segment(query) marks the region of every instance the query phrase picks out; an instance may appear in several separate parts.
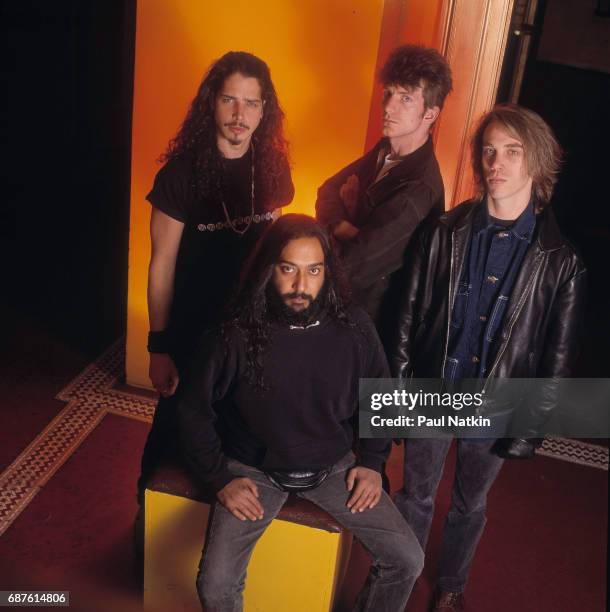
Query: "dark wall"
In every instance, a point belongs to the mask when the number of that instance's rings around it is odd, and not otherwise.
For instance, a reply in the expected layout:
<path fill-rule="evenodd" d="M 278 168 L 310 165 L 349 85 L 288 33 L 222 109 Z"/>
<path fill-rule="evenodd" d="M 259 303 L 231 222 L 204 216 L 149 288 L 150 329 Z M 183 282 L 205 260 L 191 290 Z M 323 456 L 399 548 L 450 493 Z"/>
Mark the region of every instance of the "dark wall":
<path fill-rule="evenodd" d="M 608 139 L 610 135 L 610 75 L 550 63 L 534 62 L 528 74 L 520 99 L 521 103 L 539 111 L 553 128 L 564 150 L 564 162 L 555 195 L 555 210 L 566 231 L 576 240 L 581 239 L 583 249 L 589 249 L 588 239 L 596 240 L 599 235 L 610 239 L 610 207 L 606 205 L 608 198 L 606 179 L 608 171 Z"/>
<path fill-rule="evenodd" d="M 537 61 L 535 44 L 526 69 L 519 103 L 538 112 L 551 126 L 564 150 L 564 161 L 552 204 L 562 230 L 580 252 L 588 268 L 589 287 L 588 306 L 583 339 L 583 350 L 578 374 L 585 376 L 610 376 L 610 361 L 607 357 L 607 347 L 610 343 L 610 289 L 608 281 L 608 267 L 610 263 L 610 198 L 608 194 L 608 178 L 610 174 L 608 147 L 610 140 L 610 75 L 603 72 L 581 69 L 555 63 Z M 544 4 L 537 28 L 544 30 Z"/>
<path fill-rule="evenodd" d="M 135 25 L 135 0 L 14 1 L 1 3 L 2 34 L 5 50 L 2 54 L 2 125 L 4 152 L 1 174 L 4 195 L 0 223 L 1 253 L 5 271 L 3 298 L 8 317 L 28 317 L 71 344 L 92 353 L 101 350 L 124 332 L 126 311 L 130 141 Z"/>

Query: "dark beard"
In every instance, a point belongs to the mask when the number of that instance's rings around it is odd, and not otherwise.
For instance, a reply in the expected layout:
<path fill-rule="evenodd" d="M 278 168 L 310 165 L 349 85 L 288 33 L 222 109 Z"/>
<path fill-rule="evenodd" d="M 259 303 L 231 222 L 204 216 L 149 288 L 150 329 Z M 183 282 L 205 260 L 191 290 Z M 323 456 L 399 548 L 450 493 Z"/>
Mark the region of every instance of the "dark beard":
<path fill-rule="evenodd" d="M 316 296 L 305 309 L 298 311 L 294 310 L 285 303 L 272 282 L 267 285 L 266 294 L 268 307 L 267 312 L 270 320 L 288 325 L 305 326 L 314 322 L 318 317 L 324 306 L 328 289 L 326 281 Z"/>

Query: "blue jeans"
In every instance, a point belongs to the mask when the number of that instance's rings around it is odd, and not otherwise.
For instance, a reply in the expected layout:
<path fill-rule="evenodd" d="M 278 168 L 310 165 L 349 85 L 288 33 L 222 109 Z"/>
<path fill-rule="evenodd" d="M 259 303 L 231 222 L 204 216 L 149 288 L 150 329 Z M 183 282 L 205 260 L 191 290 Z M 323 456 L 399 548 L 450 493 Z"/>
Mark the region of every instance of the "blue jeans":
<path fill-rule="evenodd" d="M 453 485 L 451 505 L 444 527 L 437 585 L 442 591 L 463 592 L 474 555 L 486 522 L 486 505 L 487 495 L 504 461 L 491 450 L 496 440 L 478 441 L 458 438 L 456 471 Z M 446 457 L 453 438 L 433 439 L 419 439 L 411 438 L 405 441 L 404 489 L 395 496 L 396 505 L 415 534 L 421 546 L 425 550 L 434 511 L 434 504 Z"/>
<path fill-rule="evenodd" d="M 354 466 L 354 455 L 350 452 L 334 466 L 325 481 L 314 489 L 297 493 L 300 497 L 309 500 L 326 511 L 358 538 L 372 557 L 372 567 L 365 587 L 358 597 L 355 609 L 365 611 L 403 612 L 414 583 L 423 568 L 423 552 L 414 534 L 385 492 L 375 508 L 352 514 L 346 505 L 350 495 L 346 488 L 347 471 Z M 259 500 L 264 509 L 264 519 L 255 521 L 240 521 L 219 503 L 215 504 L 197 578 L 197 587 L 200 599 L 207 612 L 234 612 L 242 610 L 246 570 L 256 542 L 284 504 L 288 494 L 273 485 L 261 471 L 233 460 L 229 460 L 229 468 L 235 475 L 252 479 L 258 487 Z"/>

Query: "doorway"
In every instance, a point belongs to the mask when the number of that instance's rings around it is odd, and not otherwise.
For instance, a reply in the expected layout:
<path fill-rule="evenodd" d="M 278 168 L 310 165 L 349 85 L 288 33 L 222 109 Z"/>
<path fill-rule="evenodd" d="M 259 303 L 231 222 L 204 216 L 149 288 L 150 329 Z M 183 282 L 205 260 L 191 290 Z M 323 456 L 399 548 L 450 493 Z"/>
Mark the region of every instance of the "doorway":
<path fill-rule="evenodd" d="M 552 202 L 561 230 L 581 254 L 588 269 L 589 291 L 585 331 L 577 374 L 586 377 L 610 377 L 610 362 L 607 357 L 607 347 L 610 342 L 610 291 L 608 285 L 608 244 L 610 240 L 610 208 L 608 204 L 608 143 L 610 139 L 610 16 L 602 1 L 560 0 L 516 0 L 498 89 L 497 102 L 516 102 L 537 112 L 547 121 L 554 131 L 564 151 L 563 164 Z"/>

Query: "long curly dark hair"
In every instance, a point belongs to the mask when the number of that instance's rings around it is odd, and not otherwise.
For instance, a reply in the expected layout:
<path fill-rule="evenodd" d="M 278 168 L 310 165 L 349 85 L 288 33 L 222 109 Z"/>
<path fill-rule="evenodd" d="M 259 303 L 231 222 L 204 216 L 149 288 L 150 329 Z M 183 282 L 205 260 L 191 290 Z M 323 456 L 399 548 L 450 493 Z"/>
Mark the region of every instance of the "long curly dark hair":
<path fill-rule="evenodd" d="M 319 241 L 324 254 L 324 266 L 325 280 L 321 306 L 326 314 L 347 327 L 353 326 L 346 312 L 350 298 L 347 280 L 333 249 L 331 241 L 326 231 L 310 216 L 295 213 L 282 216 L 267 228 L 244 265 L 238 288 L 229 308 L 229 315 L 221 327 L 222 336 L 226 338 L 237 328 L 245 339 L 247 366 L 246 377 L 253 386 L 266 389 L 262 374 L 263 364 L 262 358 L 270 342 L 271 320 L 269 313 L 268 295 L 267 288 L 272 278 L 274 266 L 279 260 L 282 251 L 289 242 L 298 238 L 313 237 Z"/>
<path fill-rule="evenodd" d="M 184 121 L 175 137 L 171 140 L 165 153 L 160 157 L 160 161 L 165 162 L 188 153 L 194 154 L 195 186 L 197 198 L 205 198 L 220 192 L 222 181 L 222 158 L 217 146 L 215 117 L 214 117 L 216 97 L 227 78 L 236 72 L 246 77 L 256 78 L 260 84 L 264 109 L 263 118 L 252 136 L 255 152 L 255 168 L 257 195 L 261 197 L 263 202 L 269 202 L 277 191 L 281 176 L 288 164 L 288 148 L 283 133 L 284 113 L 280 107 L 267 64 L 257 57 L 247 52 L 230 51 L 213 63 L 201 83 Z"/>

